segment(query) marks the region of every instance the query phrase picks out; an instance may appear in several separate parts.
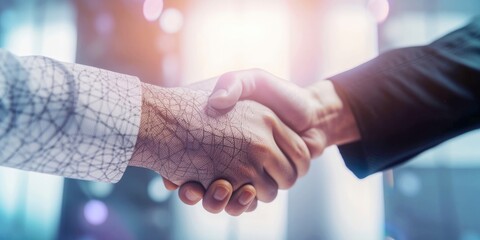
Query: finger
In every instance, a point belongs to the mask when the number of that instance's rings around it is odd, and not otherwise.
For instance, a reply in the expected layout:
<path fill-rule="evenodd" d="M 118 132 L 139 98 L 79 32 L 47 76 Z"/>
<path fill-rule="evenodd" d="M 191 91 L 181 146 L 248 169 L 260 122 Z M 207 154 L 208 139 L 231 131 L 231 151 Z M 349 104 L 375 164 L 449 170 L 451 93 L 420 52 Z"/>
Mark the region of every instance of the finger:
<path fill-rule="evenodd" d="M 178 187 L 179 186 L 175 184 L 167 179 L 162 177 L 164 185 L 166 189 L 172 191 L 177 189 Z"/>
<path fill-rule="evenodd" d="M 247 212 L 251 212 L 255 210 L 256 210 L 258 203 L 258 202 L 257 198 L 255 198 L 250 205 L 246 211 Z"/>
<path fill-rule="evenodd" d="M 295 132 L 283 123 L 281 121 L 277 121 L 277 122 L 273 127 L 273 133 L 275 141 L 282 151 L 288 158 L 291 164 L 295 167 L 298 177 L 303 176 L 307 173 L 310 166 L 310 153 L 309 149 L 303 139 Z"/>
<path fill-rule="evenodd" d="M 286 124 L 299 131 L 304 130 L 308 123 L 305 118 L 305 114 L 292 114 L 292 108 L 296 111 L 304 111 L 306 107 L 304 101 L 299 100 L 306 94 L 305 90 L 291 82 L 287 81 L 265 71 L 256 69 L 242 71 L 230 72 L 220 76 L 214 89 L 212 94 L 209 99 L 209 106 L 219 110 L 231 108 L 240 100 L 247 99 L 256 101 L 266 106 L 274 111 Z"/>
<path fill-rule="evenodd" d="M 204 195 L 205 190 L 201 184 L 196 182 L 188 182 L 180 186 L 180 188 L 178 192 L 179 197 L 181 201 L 188 205 L 194 205 L 200 201 Z"/>
<path fill-rule="evenodd" d="M 324 132 L 318 129 L 312 128 L 302 133 L 301 136 L 304 141 L 306 144 L 310 152 L 311 158 L 314 158 L 320 156 L 323 152 L 325 148 L 327 145 L 327 141 L 326 136 Z"/>
<path fill-rule="evenodd" d="M 297 171 L 294 164 L 291 163 L 286 155 L 282 151 L 277 144 L 276 139 L 282 138 L 278 136 L 284 132 L 279 131 L 280 120 L 274 116 L 265 118 L 266 125 L 271 127 L 273 134 L 270 145 L 267 141 L 266 148 L 268 149 L 259 149 L 259 153 L 255 155 L 258 157 L 265 158 L 263 166 L 264 166 L 266 172 L 275 180 L 278 185 L 279 189 L 287 189 L 291 187 L 295 182 L 298 176 Z"/>
<path fill-rule="evenodd" d="M 276 197 L 278 193 L 278 185 L 276 182 L 265 169 L 264 173 L 255 177 L 253 186 L 256 190 L 257 194 L 257 199 L 263 202 L 272 202 Z"/>
<path fill-rule="evenodd" d="M 208 104 L 212 107 L 216 109 L 227 109 L 233 107 L 237 103 L 241 96 L 243 91 L 242 81 L 239 79 L 240 75 L 235 72 L 230 72 L 220 76 L 213 91 L 211 96 L 209 97 Z"/>
<path fill-rule="evenodd" d="M 239 189 L 234 192 L 232 196 L 225 209 L 227 213 L 233 216 L 238 216 L 245 212 L 254 200 L 256 196 L 256 191 L 255 189 L 252 185 L 248 184 L 243 186 Z"/>
<path fill-rule="evenodd" d="M 255 86 L 254 90 L 246 91 L 245 89 L 241 99 L 248 99 L 253 100 L 262 104 L 273 110 L 278 117 L 289 126 L 296 131 L 305 130 L 305 127 L 308 126 L 308 119 L 306 119 L 307 111 L 309 108 L 304 98 L 307 94 L 306 90 L 291 82 L 278 77 L 272 74 L 262 70 L 253 70 L 253 77 L 249 79 L 255 79 L 255 84 L 248 84 L 251 86 Z"/>
<path fill-rule="evenodd" d="M 275 181 L 278 185 L 279 189 L 287 189 L 291 187 L 296 181 L 298 176 L 295 166 L 292 165 L 286 156 L 285 156 L 277 145 L 271 146 L 274 151 L 271 155 L 272 156 L 266 157 L 270 159 L 264 163 L 265 170 Z"/>
<path fill-rule="evenodd" d="M 203 207 L 208 211 L 212 213 L 218 213 L 222 211 L 226 206 L 229 201 L 233 191 L 233 187 L 228 181 L 224 180 L 217 180 L 211 184 L 208 188 L 204 196 L 203 201 Z"/>

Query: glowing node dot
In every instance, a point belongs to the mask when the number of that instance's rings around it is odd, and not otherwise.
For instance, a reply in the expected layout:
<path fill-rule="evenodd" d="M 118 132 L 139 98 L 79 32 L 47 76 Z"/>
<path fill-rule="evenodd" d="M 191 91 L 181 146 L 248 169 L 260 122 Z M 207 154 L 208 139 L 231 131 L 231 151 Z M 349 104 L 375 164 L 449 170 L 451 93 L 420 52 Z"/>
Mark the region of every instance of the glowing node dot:
<path fill-rule="evenodd" d="M 368 8 L 375 18 L 378 23 L 380 23 L 384 22 L 387 18 L 389 14 L 390 6 L 388 0 L 370 0 L 368 3 Z"/>
<path fill-rule="evenodd" d="M 162 12 L 163 8 L 163 0 L 145 0 L 143 6 L 143 13 L 145 18 L 149 21 L 156 21 L 160 16 Z"/>
<path fill-rule="evenodd" d="M 106 220 L 108 216 L 108 210 L 107 206 L 103 202 L 96 200 L 90 200 L 85 204 L 84 209 L 84 216 L 88 223 L 92 224 L 93 225 L 99 225 L 103 224 Z"/>
<path fill-rule="evenodd" d="M 165 32 L 168 33 L 172 34 L 178 32 L 182 28 L 183 24 L 183 17 L 182 13 L 178 10 L 173 8 L 169 8 L 164 11 L 161 16 L 159 21 L 161 29 Z"/>

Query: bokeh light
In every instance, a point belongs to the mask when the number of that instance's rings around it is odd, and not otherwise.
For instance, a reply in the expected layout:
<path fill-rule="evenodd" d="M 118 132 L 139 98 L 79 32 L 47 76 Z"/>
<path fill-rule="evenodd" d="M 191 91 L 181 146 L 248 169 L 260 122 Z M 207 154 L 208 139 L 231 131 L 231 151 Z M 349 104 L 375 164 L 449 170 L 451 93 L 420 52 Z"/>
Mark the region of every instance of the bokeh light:
<path fill-rule="evenodd" d="M 148 187 L 148 194 L 149 196 L 153 201 L 160 202 L 167 200 L 171 193 L 171 192 L 165 189 L 162 178 L 160 177 L 155 177 L 149 182 Z"/>
<path fill-rule="evenodd" d="M 96 200 L 90 200 L 85 204 L 84 209 L 84 216 L 88 223 L 92 224 L 93 225 L 99 225 L 103 224 L 106 220 L 108 216 L 108 209 L 106 205 L 102 201 Z"/>
<path fill-rule="evenodd" d="M 183 24 L 183 17 L 182 13 L 178 10 L 174 8 L 170 8 L 165 10 L 161 16 L 159 21 L 161 29 L 165 32 L 171 34 L 176 33 L 182 28 Z"/>
<path fill-rule="evenodd" d="M 418 176 L 413 173 L 409 172 L 405 172 L 400 175 L 397 179 L 397 185 L 401 193 L 407 196 L 411 197 L 415 196 L 420 192 L 421 188 L 421 182 Z"/>
<path fill-rule="evenodd" d="M 94 196 L 98 198 L 102 198 L 106 197 L 113 191 L 114 185 L 109 183 L 97 182 L 89 182 L 88 185 L 89 192 Z"/>
<path fill-rule="evenodd" d="M 145 0 L 143 6 L 143 13 L 145 18 L 149 21 L 156 21 L 160 16 L 162 12 L 163 8 L 163 0 Z"/>
<path fill-rule="evenodd" d="M 377 23 L 381 23 L 385 21 L 387 18 L 389 13 L 390 7 L 388 0 L 370 0 L 368 3 L 368 8 L 374 17 L 377 22 Z"/>

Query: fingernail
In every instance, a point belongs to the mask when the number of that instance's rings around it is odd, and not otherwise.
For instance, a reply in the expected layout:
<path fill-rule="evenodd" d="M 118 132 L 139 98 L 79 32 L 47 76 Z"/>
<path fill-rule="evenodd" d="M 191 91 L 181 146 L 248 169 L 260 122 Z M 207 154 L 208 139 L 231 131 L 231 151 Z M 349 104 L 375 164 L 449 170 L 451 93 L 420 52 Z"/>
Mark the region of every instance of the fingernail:
<path fill-rule="evenodd" d="M 217 201 L 222 201 L 226 198 L 228 194 L 228 190 L 224 187 L 220 186 L 216 188 L 213 196 Z"/>
<path fill-rule="evenodd" d="M 198 194 L 191 190 L 187 190 L 185 193 L 185 197 L 189 200 L 193 202 L 199 200 L 200 196 Z"/>
<path fill-rule="evenodd" d="M 241 205 L 245 206 L 251 203 L 251 202 L 255 196 L 250 192 L 246 191 L 247 192 L 243 192 L 240 196 L 238 200 L 238 201 Z"/>
<path fill-rule="evenodd" d="M 228 92 L 224 89 L 219 89 L 217 90 L 213 93 L 212 94 L 210 97 L 211 98 L 216 98 L 223 97 L 227 96 Z"/>

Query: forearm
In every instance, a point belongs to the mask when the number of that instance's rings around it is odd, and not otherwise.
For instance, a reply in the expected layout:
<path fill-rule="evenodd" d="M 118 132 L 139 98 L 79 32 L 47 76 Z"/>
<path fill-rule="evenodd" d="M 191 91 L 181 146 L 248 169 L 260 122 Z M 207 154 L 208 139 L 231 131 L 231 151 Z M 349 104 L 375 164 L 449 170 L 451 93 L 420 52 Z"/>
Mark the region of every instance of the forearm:
<path fill-rule="evenodd" d="M 138 79 L 134 77 L 76 64 L 66 63 L 43 57 L 17 57 L 5 51 L 0 51 L 1 62 L 0 71 L 0 144 L 0 165 L 26 170 L 46 173 L 87 180 L 95 180 L 115 182 L 119 180 L 125 169 L 132 153 L 136 138 L 140 116 L 140 92 Z"/>

